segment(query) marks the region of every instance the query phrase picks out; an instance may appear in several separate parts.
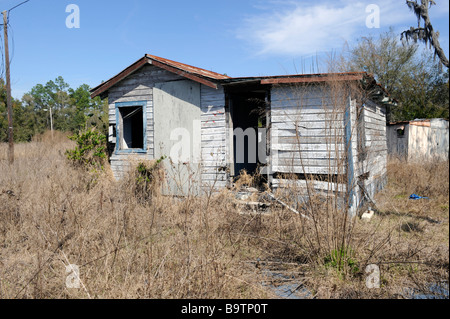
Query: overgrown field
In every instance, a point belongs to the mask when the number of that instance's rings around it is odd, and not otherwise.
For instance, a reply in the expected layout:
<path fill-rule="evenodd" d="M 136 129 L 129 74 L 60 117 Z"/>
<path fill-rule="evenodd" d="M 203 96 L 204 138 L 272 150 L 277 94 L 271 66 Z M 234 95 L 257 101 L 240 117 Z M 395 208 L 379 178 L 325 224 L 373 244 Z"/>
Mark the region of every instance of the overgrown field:
<path fill-rule="evenodd" d="M 327 200 L 314 199 L 304 210 L 313 219 L 307 220 L 282 207 L 272 206 L 270 214 L 239 214 L 235 203 L 233 190 L 225 190 L 211 196 L 191 197 L 184 200 L 162 196 L 158 191 L 158 174 L 154 174 L 152 183 L 143 188 L 134 174 L 119 182 L 115 182 L 108 167 L 101 173 L 90 173 L 72 166 L 66 158 L 65 151 L 75 144 L 59 134 L 53 140 L 47 137 L 31 143 L 16 145 L 16 161 L 12 167 L 7 162 L 7 145 L 0 145 L 0 298 L 280 298 L 272 287 L 280 284 L 270 273 L 285 273 L 315 298 L 408 298 L 413 290 L 420 294 L 437 294 L 433 285 L 448 283 L 449 255 L 449 162 L 412 164 L 392 160 L 389 164 L 389 184 L 376 198 L 376 215 L 369 221 L 348 218 Z M 366 267 L 373 264 L 380 268 L 380 288 L 368 289 Z M 75 282 L 69 264 L 78 266 L 81 280 L 78 288 L 70 288 Z M 430 199 L 409 200 L 412 192 Z"/>

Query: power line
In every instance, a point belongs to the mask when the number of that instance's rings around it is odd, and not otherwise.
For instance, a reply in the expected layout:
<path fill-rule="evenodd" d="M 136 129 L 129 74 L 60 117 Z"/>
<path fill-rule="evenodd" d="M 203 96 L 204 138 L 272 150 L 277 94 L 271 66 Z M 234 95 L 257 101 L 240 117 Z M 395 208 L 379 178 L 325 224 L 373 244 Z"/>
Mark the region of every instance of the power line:
<path fill-rule="evenodd" d="M 7 26 L 11 32 L 12 52 L 9 63 L 11 64 L 13 59 L 14 59 L 15 48 L 14 37 L 14 31 L 11 24 L 9 22 L 9 13 L 13 10 L 17 8 L 30 1 L 31 0 L 27 0 L 18 4 L 7 10 L 5 10 L 7 13 Z M 4 52 L 2 34 L 1 36 L 1 31 L 3 31 L 4 24 L 2 22 L 0 25 L 0 49 L 1 53 L 0 72 L 0 78 L 3 78 L 4 73 L 6 68 L 5 64 L 6 62 Z"/>
<path fill-rule="evenodd" d="M 8 10 L 4 10 L 7 11 L 7 22 L 9 25 L 9 13 L 13 10 L 22 5 L 30 1 L 31 0 L 28 0 L 24 1 L 13 7 Z M 3 26 L 3 24 L 0 24 L 0 26 Z"/>
<path fill-rule="evenodd" d="M 19 4 L 8 10 L 7 9 L 8 13 L 15 9 L 16 8 L 30 1 L 31 0 L 27 0 Z"/>

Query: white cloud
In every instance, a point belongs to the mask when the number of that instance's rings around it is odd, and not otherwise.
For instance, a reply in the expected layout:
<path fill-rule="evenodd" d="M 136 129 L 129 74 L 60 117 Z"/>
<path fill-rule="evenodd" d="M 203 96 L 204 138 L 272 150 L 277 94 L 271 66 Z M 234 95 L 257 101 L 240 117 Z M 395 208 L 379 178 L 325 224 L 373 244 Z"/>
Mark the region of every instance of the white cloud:
<path fill-rule="evenodd" d="M 365 8 L 370 4 L 375 4 L 380 7 L 381 27 L 386 28 L 392 25 L 407 24 L 415 19 L 403 1 L 382 0 L 378 1 L 352 1 L 348 0 L 334 1 L 327 0 L 320 2 L 292 1 L 277 3 L 276 7 L 272 6 L 270 10 L 266 8 L 261 14 L 248 17 L 241 28 L 237 33 L 238 38 L 248 42 L 258 54 L 269 55 L 312 55 L 318 52 L 328 52 L 342 49 L 346 41 L 352 41 L 362 34 L 367 34 L 375 30 L 366 28 L 366 19 L 368 15 Z"/>

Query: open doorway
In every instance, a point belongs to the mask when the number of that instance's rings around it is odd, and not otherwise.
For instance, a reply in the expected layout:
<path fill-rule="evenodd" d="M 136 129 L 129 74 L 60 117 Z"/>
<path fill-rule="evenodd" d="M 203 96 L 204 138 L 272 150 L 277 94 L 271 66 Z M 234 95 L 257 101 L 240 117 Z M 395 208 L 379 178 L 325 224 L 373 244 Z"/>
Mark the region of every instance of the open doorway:
<path fill-rule="evenodd" d="M 228 93 L 231 119 L 233 131 L 233 159 L 232 176 L 237 177 L 244 170 L 249 174 L 253 175 L 258 172 L 258 168 L 265 163 L 265 159 L 266 141 L 265 134 L 261 134 L 266 131 L 266 102 L 267 94 L 265 90 L 251 90 L 245 88 L 240 90 L 234 90 Z"/>

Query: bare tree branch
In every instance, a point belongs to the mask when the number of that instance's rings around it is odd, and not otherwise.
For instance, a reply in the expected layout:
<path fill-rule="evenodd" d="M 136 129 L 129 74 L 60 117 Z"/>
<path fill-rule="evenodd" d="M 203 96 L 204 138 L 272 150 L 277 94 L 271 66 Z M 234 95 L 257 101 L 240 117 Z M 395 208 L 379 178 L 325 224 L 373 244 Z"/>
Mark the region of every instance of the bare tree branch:
<path fill-rule="evenodd" d="M 420 5 L 417 0 L 411 1 L 406 0 L 406 3 L 410 9 L 414 12 L 418 20 L 418 27 L 416 28 L 412 27 L 408 30 L 404 31 L 401 35 L 401 39 L 405 38 L 407 42 L 412 39 L 414 42 L 421 41 L 433 47 L 435 55 L 438 56 L 442 64 L 448 68 L 449 66 L 449 61 L 445 55 L 444 51 L 441 47 L 439 41 L 439 32 L 435 32 L 430 19 L 428 10 L 431 6 L 437 4 L 432 0 L 421 0 Z M 421 27 L 421 19 L 424 23 L 424 27 Z"/>

